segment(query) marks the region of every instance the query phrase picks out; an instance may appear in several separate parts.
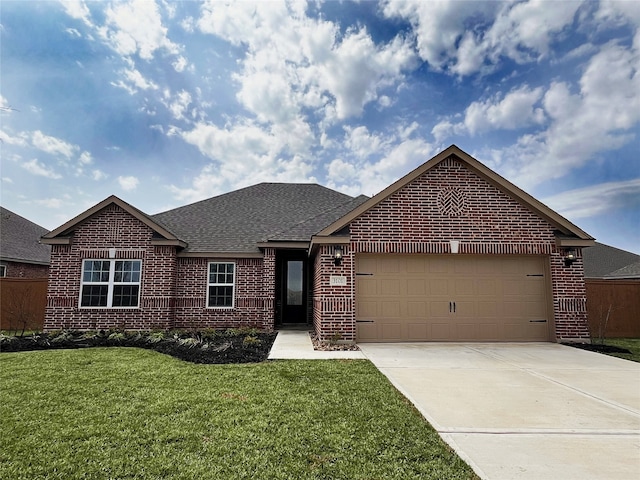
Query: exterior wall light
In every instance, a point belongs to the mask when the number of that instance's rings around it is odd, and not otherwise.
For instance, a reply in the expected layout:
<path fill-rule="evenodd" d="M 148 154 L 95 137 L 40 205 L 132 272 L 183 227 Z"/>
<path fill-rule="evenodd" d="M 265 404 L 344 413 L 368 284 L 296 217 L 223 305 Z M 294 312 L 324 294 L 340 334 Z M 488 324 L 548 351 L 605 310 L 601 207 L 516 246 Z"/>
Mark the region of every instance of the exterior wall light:
<path fill-rule="evenodd" d="M 575 249 L 566 249 L 564 253 L 564 262 L 567 267 L 574 263 L 577 259 L 577 254 Z"/>
<path fill-rule="evenodd" d="M 343 257 L 343 253 L 342 246 L 338 245 L 337 244 L 334 248 L 334 253 L 333 257 L 335 266 L 336 265 L 341 265 Z"/>

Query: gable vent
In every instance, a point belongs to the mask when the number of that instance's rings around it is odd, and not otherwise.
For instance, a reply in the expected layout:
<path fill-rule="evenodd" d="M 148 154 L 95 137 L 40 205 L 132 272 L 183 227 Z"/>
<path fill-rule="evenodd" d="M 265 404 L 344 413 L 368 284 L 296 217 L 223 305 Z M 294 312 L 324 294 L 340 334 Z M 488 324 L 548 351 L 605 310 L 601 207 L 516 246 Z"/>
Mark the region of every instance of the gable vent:
<path fill-rule="evenodd" d="M 465 192 L 459 188 L 455 187 L 447 187 L 440 190 L 437 197 L 438 206 L 442 214 L 451 217 L 456 217 L 462 215 L 467 206 L 467 202 Z"/>

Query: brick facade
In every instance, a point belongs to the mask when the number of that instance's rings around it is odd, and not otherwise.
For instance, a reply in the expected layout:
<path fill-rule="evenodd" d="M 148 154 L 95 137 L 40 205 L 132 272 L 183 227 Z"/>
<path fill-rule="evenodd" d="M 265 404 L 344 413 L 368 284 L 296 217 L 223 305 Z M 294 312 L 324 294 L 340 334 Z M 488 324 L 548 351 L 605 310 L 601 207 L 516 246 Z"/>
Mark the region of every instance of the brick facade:
<path fill-rule="evenodd" d="M 10 278 L 23 278 L 27 279 L 46 278 L 48 275 L 49 269 L 48 265 L 8 261 L 2 261 L 1 264 L 6 267 L 5 277 Z"/>
<path fill-rule="evenodd" d="M 153 230 L 117 206 L 112 204 L 78 226 L 75 231 L 70 245 L 52 245 L 49 285 L 45 321 L 45 331 L 64 328 L 85 329 L 104 329 L 115 328 L 152 330 L 170 328 L 174 326 L 177 259 L 175 247 L 152 245 Z M 115 259 L 137 259 L 142 261 L 140 308 L 79 308 L 82 263 L 84 259 L 109 259 L 109 249 L 115 249 Z"/>
<path fill-rule="evenodd" d="M 265 264 L 270 263 L 260 258 L 219 259 L 213 258 L 178 258 L 178 275 L 179 281 L 177 287 L 175 327 L 188 329 L 253 327 L 273 331 L 273 296 L 270 292 L 275 284 L 274 271 L 265 273 Z M 230 262 L 235 264 L 235 292 L 233 308 L 207 308 L 206 304 L 208 283 L 208 266 L 210 262 Z"/>
<path fill-rule="evenodd" d="M 180 253 L 180 243 L 160 242 L 153 222 L 146 223 L 116 203 L 108 203 L 104 208 L 98 207 L 73 227 L 74 231 L 69 245 L 52 242 L 45 330 L 62 328 L 93 329 L 119 328 L 136 329 L 256 327 L 273 331 L 275 321 L 277 268 L 276 248 L 262 248 L 262 256 L 248 254 L 243 258 L 220 258 Z M 309 317 L 321 339 L 339 338 L 350 342 L 356 339 L 355 301 L 356 257 L 361 253 L 450 255 L 450 240 L 460 241 L 459 255 L 509 256 L 534 255 L 547 258 L 555 335 L 557 341 L 588 339 L 586 300 L 581 251 L 577 249 L 577 261 L 568 267 L 563 260 L 564 252 L 556 245 L 555 226 L 530 208 L 527 203 L 507 194 L 455 156 L 437 163 L 355 218 L 345 217 L 345 222 L 351 222 L 338 233 L 349 236 L 330 240 L 314 249 L 309 260 Z M 82 265 L 83 259 L 109 259 L 141 259 L 142 267 L 140 304 L 138 308 L 79 308 Z M 235 287 L 233 308 L 207 308 L 208 266 L 211 261 L 235 263 Z M 335 265 L 333 257 L 336 240 L 342 242 L 343 259 L 340 265 Z M 345 277 L 346 282 L 331 286 L 331 276 Z"/>
<path fill-rule="evenodd" d="M 342 266 L 333 266 L 333 246 L 322 246 L 318 251 L 314 281 L 314 324 L 321 337 L 327 339 L 338 329 L 345 340 L 355 340 L 354 272 L 355 256 L 360 253 L 449 254 L 449 240 L 460 240 L 459 254 L 506 255 L 546 255 L 550 264 L 556 341 L 589 339 L 586 311 L 586 296 L 581 258 L 571 266 L 565 266 L 561 250 L 557 248 L 552 225 L 455 159 L 450 158 L 441 162 L 351 222 L 350 227 L 350 247 L 344 249 Z M 348 275 L 348 285 L 343 287 L 330 287 L 330 275 Z"/>
<path fill-rule="evenodd" d="M 74 233 L 71 245 L 52 245 L 50 280 L 45 320 L 45 330 L 52 330 L 64 328 L 85 329 L 122 328 L 132 330 L 146 330 L 176 328 L 187 329 L 250 327 L 274 330 L 275 249 L 268 249 L 263 258 L 218 259 L 214 258 L 178 257 L 176 247 L 152 245 L 153 230 L 116 205 L 111 205 L 81 224 Z M 79 308 L 82 265 L 83 259 L 109 259 L 109 250 L 115 248 L 115 259 L 142 259 L 141 295 L 139 308 Z M 208 267 L 211 261 L 230 262 L 235 264 L 235 299 L 233 308 L 206 308 Z"/>

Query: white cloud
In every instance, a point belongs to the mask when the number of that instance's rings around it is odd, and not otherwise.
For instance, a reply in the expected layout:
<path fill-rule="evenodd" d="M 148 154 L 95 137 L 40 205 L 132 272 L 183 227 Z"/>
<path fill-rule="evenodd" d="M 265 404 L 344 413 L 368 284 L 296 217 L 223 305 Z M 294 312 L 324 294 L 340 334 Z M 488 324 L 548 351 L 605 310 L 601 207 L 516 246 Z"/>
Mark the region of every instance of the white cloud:
<path fill-rule="evenodd" d="M 60 155 L 65 157 L 68 159 L 72 157 L 79 148 L 77 145 L 73 145 L 54 137 L 43 134 L 40 130 L 34 131 L 31 138 L 33 146 L 40 150 L 53 155 Z"/>
<path fill-rule="evenodd" d="M 551 44 L 573 20 L 582 3 L 578 1 L 550 3 L 542 0 L 534 0 L 522 2 L 462 2 L 451 0 L 435 2 L 419 0 L 391 0 L 385 4 L 383 11 L 388 18 L 399 17 L 410 21 L 414 28 L 418 50 L 422 59 L 426 61 L 436 70 L 450 72 L 460 75 L 469 75 L 490 70 L 505 57 L 521 63 L 540 60 L 549 54 Z M 469 23 L 472 19 L 478 27 L 470 30 Z"/>
<path fill-rule="evenodd" d="M 591 58 L 579 82 L 579 91 L 573 93 L 571 86 L 563 82 L 553 83 L 544 95 L 543 104 L 546 113 L 551 120 L 549 128 L 545 131 L 521 137 L 505 154 L 513 159 L 509 166 L 508 175 L 522 185 L 535 185 L 547 179 L 560 177 L 592 160 L 598 152 L 615 150 L 632 141 L 638 142 L 637 134 L 634 130 L 640 122 L 640 108 L 633 108 L 640 105 L 640 51 L 627 49 L 613 42 L 601 48 L 600 52 Z"/>
<path fill-rule="evenodd" d="M 187 113 L 188 108 L 192 101 L 192 98 L 188 91 L 183 90 L 177 94 L 175 100 L 168 105 L 168 107 L 172 114 L 175 119 L 184 119 L 185 113 Z"/>
<path fill-rule="evenodd" d="M 184 56 L 180 55 L 179 55 L 176 60 L 172 64 L 176 72 L 183 72 L 188 65 L 188 61 L 187 60 Z"/>
<path fill-rule="evenodd" d="M 78 161 L 80 165 L 88 165 L 92 163 L 93 161 L 92 155 L 88 152 L 87 151 L 83 151 L 81 155 L 79 156 Z"/>
<path fill-rule="evenodd" d="M 98 181 L 102 180 L 108 177 L 108 175 L 104 172 L 98 169 L 96 169 L 92 171 L 92 175 L 91 175 L 93 180 Z"/>
<path fill-rule="evenodd" d="M 60 0 L 60 2 L 63 6 L 67 14 L 73 18 L 83 21 L 87 26 L 92 26 L 92 23 L 90 19 L 91 15 L 90 11 L 86 4 L 83 0 Z"/>
<path fill-rule="evenodd" d="M 22 133 L 17 136 L 12 136 L 5 132 L 0 129 L 0 142 L 6 144 L 19 146 L 24 147 L 28 146 L 27 135 Z"/>
<path fill-rule="evenodd" d="M 560 213 L 575 219 L 592 217 L 605 214 L 620 208 L 636 208 L 640 206 L 640 178 L 617 182 L 610 182 L 567 191 L 544 199 L 543 202 Z"/>
<path fill-rule="evenodd" d="M 438 141 L 449 135 L 467 133 L 473 135 L 491 130 L 503 129 L 510 130 L 535 125 L 543 124 L 545 120 L 545 114 L 540 101 L 543 95 L 543 88 L 530 89 L 526 84 L 511 91 L 503 97 L 499 94 L 485 101 L 472 102 L 466 110 L 463 121 L 454 124 L 448 119 L 442 121 L 433 128 L 432 133 Z"/>
<path fill-rule="evenodd" d="M 357 195 L 361 193 L 372 195 L 382 190 L 412 169 L 423 163 L 434 155 L 434 147 L 420 138 L 412 138 L 418 127 L 416 122 L 409 124 L 401 124 L 394 131 L 387 135 L 379 133 L 370 133 L 366 127 L 345 128 L 345 136 L 343 144 L 343 158 L 336 158 L 326 167 L 327 173 L 327 186 L 351 195 Z"/>
<path fill-rule="evenodd" d="M 2 176 L 1 181 L 8 184 L 12 184 L 14 183 L 12 179 L 9 177 L 3 177 Z"/>
<path fill-rule="evenodd" d="M 121 189 L 125 191 L 131 191 L 136 189 L 139 183 L 139 181 L 136 177 L 132 176 L 119 176 L 117 179 Z"/>
<path fill-rule="evenodd" d="M 41 199 L 33 200 L 31 203 L 47 208 L 54 209 L 60 209 L 63 205 L 65 203 L 64 200 L 57 198 L 49 198 L 47 199 Z"/>
<path fill-rule="evenodd" d="M 350 29 L 340 37 L 338 25 L 319 19 L 311 19 L 305 15 L 305 3 L 266 2 L 252 3 L 240 2 L 227 5 L 214 1 L 205 3 L 198 25 L 202 32 L 214 34 L 234 44 L 247 46 L 247 55 L 242 64 L 244 70 L 235 78 L 242 84 L 237 98 L 263 122 L 286 123 L 302 123 L 301 108 L 311 108 L 329 118 L 343 119 L 361 114 L 365 105 L 377 100 L 380 90 L 402 80 L 402 70 L 412 67 L 415 57 L 410 43 L 400 36 L 385 44 L 376 46 L 366 29 Z"/>
<path fill-rule="evenodd" d="M 183 188 L 172 186 L 171 189 L 177 199 L 194 201 L 214 195 L 225 190 L 238 188 L 266 181 L 298 182 L 303 181 L 315 181 L 312 175 L 312 165 L 300 155 L 285 156 L 281 154 L 288 148 L 281 136 L 266 131 L 254 123 L 248 121 L 221 129 L 213 124 L 197 123 L 192 130 L 184 132 L 176 129 L 175 133 L 181 136 L 186 142 L 196 146 L 202 154 L 215 161 L 205 166 L 200 173 L 193 181 L 191 187 Z"/>
<path fill-rule="evenodd" d="M 22 163 L 21 166 L 30 173 L 34 175 L 41 176 L 52 179 L 59 179 L 63 177 L 36 159 L 32 159 L 32 160 Z"/>
<path fill-rule="evenodd" d="M 154 58 L 155 51 L 162 50 L 175 55 L 180 54 L 180 47 L 167 37 L 167 29 L 162 23 L 162 18 L 157 5 L 155 1 L 141 0 L 133 0 L 112 5 L 105 10 L 106 20 L 105 26 L 99 29 L 100 36 L 117 52 L 125 57 L 137 54 L 144 60 L 150 60 Z"/>
<path fill-rule="evenodd" d="M 136 93 L 140 90 L 156 90 L 159 88 L 157 84 L 150 80 L 145 79 L 141 73 L 136 68 L 131 68 L 127 69 L 124 69 L 119 73 L 124 77 L 116 82 L 111 82 L 112 85 L 121 88 L 125 89 L 128 93 L 132 95 Z"/>

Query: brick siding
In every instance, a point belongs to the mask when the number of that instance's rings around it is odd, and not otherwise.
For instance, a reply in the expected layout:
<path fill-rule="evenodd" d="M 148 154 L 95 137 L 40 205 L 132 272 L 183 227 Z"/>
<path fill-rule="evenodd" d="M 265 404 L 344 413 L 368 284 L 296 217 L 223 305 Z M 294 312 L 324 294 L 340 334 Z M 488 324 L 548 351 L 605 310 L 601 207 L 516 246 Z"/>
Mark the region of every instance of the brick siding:
<path fill-rule="evenodd" d="M 6 273 L 5 277 L 10 278 L 23 278 L 28 279 L 45 278 L 48 276 L 49 266 L 36 264 L 18 262 L 8 261 L 2 261 L 1 265 L 6 266 Z"/>
<path fill-rule="evenodd" d="M 265 258 L 227 259 L 179 257 L 175 247 L 151 245 L 153 230 L 115 205 L 110 205 L 78 227 L 74 234 L 71 245 L 53 245 L 45 324 L 46 331 L 64 328 L 83 329 L 98 329 L 121 328 L 132 330 L 146 330 L 176 328 L 194 329 L 240 327 L 254 327 L 273 331 L 274 321 L 273 311 L 275 284 L 275 249 L 266 249 Z M 139 308 L 132 309 L 112 308 L 79 308 L 82 265 L 83 259 L 109 259 L 109 248 L 116 248 L 116 259 L 142 259 L 141 295 Z M 208 272 L 208 265 L 210 261 L 235 262 L 235 305 L 231 309 L 206 307 Z"/>
<path fill-rule="evenodd" d="M 175 327 L 193 329 L 209 328 L 252 327 L 267 330 L 273 330 L 273 315 L 272 311 L 273 299 L 269 292 L 275 283 L 273 273 L 265 272 L 263 258 L 218 259 L 212 258 L 186 258 L 178 258 L 178 276 L 180 280 L 177 287 Z M 211 261 L 230 262 L 235 263 L 235 295 L 233 308 L 207 308 L 208 266 Z"/>
<path fill-rule="evenodd" d="M 562 257 L 563 253 L 556 246 L 553 226 L 521 204 L 451 157 L 442 162 L 402 188 L 350 223 L 350 247 L 343 250 L 343 264 L 337 268 L 333 263 L 333 246 L 324 246 L 319 249 L 315 262 L 314 289 L 314 325 L 321 338 L 326 339 L 339 330 L 345 340 L 355 340 L 354 289 L 354 258 L 359 253 L 389 253 L 448 254 L 450 240 L 461 241 L 459 255 L 470 254 L 497 255 L 544 255 L 549 257 L 556 337 L 557 341 L 589 339 L 586 311 L 586 296 L 581 258 L 569 267 L 565 266 Z M 348 275 L 348 285 L 343 287 L 329 287 L 330 275 Z M 446 202 L 455 195 L 453 208 Z"/>
<path fill-rule="evenodd" d="M 85 329 L 103 329 L 116 328 L 148 330 L 174 327 L 176 271 L 177 267 L 176 247 L 151 245 L 153 233 L 152 229 L 112 203 L 77 227 L 70 245 L 53 245 L 52 249 L 45 323 L 45 331 L 64 328 Z M 115 259 L 138 259 L 142 261 L 140 304 L 139 308 L 128 309 L 120 308 L 79 308 L 82 263 L 84 259 L 109 259 L 109 248 L 116 248 Z"/>

